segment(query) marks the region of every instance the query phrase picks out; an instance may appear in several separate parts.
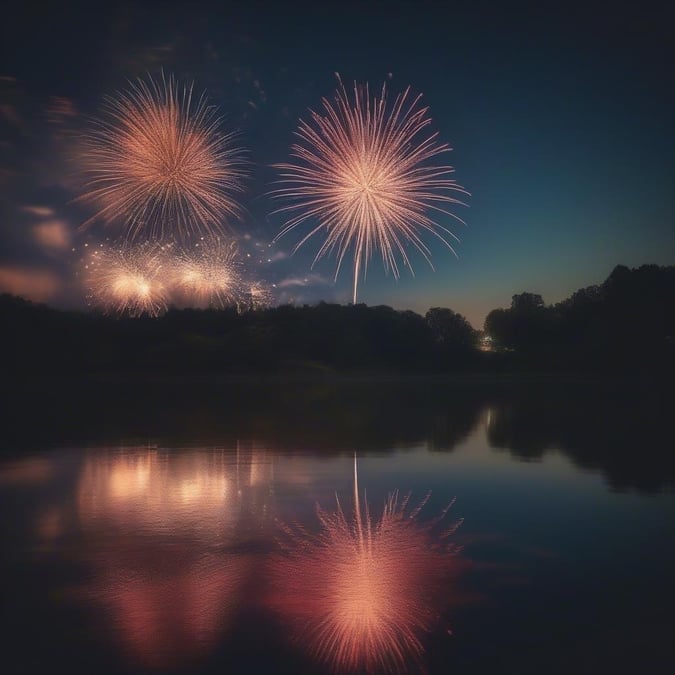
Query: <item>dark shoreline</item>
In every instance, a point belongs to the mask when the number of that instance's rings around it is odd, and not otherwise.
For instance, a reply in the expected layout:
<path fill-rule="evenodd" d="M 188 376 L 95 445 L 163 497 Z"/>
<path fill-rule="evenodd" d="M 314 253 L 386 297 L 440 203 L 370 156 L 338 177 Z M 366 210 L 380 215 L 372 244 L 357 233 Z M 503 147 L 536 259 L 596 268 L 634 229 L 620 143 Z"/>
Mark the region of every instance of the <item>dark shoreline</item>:
<path fill-rule="evenodd" d="M 403 384 L 494 385 L 516 385 L 579 384 L 609 386 L 657 385 L 670 388 L 675 382 L 673 373 L 656 371 L 607 373 L 587 372 L 544 372 L 530 371 L 488 372 L 484 371 L 429 374 L 425 372 L 416 373 L 404 372 L 340 372 L 328 369 L 299 372 L 255 372 L 196 374 L 174 372 L 164 373 L 129 372 L 20 374 L 15 372 L 6 373 L 0 389 L 13 390 L 54 383 L 73 384 L 123 385 L 132 383 L 145 385 L 180 384 L 224 385 L 229 384 L 260 385 L 307 385 L 322 384 L 337 385 L 378 384 L 396 383 Z"/>
<path fill-rule="evenodd" d="M 665 372 L 675 376 L 675 268 L 646 265 L 632 270 L 618 265 L 602 285 L 579 290 L 565 301 L 547 306 L 538 294 L 524 293 L 513 295 L 511 309 L 493 309 L 487 316 L 483 333 L 474 329 L 462 316 L 447 308 L 432 307 L 424 316 L 383 306 L 326 304 L 261 308 L 171 309 L 159 317 L 106 316 L 93 313 L 61 311 L 0 294 L 0 368 L 5 376 L 93 374 L 126 374 L 132 377 L 201 377 L 208 381 L 215 374 L 237 381 L 286 379 L 380 380 L 389 381 L 405 378 L 432 381 L 440 377 L 467 381 L 512 378 L 600 378 L 619 376 L 660 379 Z"/>

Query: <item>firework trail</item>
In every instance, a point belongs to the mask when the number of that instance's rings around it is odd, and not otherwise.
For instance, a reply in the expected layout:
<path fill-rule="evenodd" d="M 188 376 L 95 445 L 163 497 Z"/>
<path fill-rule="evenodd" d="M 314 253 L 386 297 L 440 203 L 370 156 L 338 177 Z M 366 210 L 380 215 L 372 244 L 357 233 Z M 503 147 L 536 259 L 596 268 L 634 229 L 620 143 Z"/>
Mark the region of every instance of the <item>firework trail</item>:
<path fill-rule="evenodd" d="M 131 240 L 140 235 L 157 238 L 167 236 L 186 237 L 193 234 L 204 235 L 221 230 L 224 218 L 240 215 L 240 208 L 232 195 L 242 191 L 243 168 L 242 151 L 236 144 L 234 135 L 219 132 L 220 119 L 205 97 L 194 97 L 192 85 L 179 86 L 173 77 L 165 78 L 163 74 L 161 81 L 139 79 L 126 91 L 105 99 L 102 117 L 94 125 L 84 140 L 82 160 L 86 191 L 79 199 L 92 204 L 99 210 L 82 227 L 87 226 L 96 220 L 123 223 Z"/>
<path fill-rule="evenodd" d="M 92 304 L 101 307 L 108 313 L 127 314 L 134 317 L 143 315 L 157 316 L 167 310 L 170 289 L 166 281 L 165 247 L 155 243 L 149 242 L 144 244 L 131 246 L 124 243 L 118 247 L 108 248 L 101 247 L 93 251 L 84 264 L 85 282 L 89 290 L 88 298 Z"/>
<path fill-rule="evenodd" d="M 388 496 L 380 519 L 373 519 L 366 500 L 361 514 L 355 462 L 354 487 L 354 518 L 348 520 L 339 502 L 334 513 L 316 508 L 321 528 L 318 535 L 310 535 L 301 525 L 283 527 L 292 544 L 274 566 L 273 575 L 278 591 L 278 610 L 294 627 L 298 641 L 307 647 L 314 658 L 338 672 L 352 671 L 407 673 L 416 668 L 421 670 L 424 649 L 421 639 L 432 627 L 438 615 L 435 606 L 442 597 L 438 592 L 448 569 L 448 554 L 455 550 L 444 541 L 460 524 L 455 524 L 441 535 L 439 544 L 435 543 L 430 531 L 445 517 L 450 505 L 433 522 L 422 524 L 416 519 L 426 500 L 411 510 L 408 497 L 399 502 L 396 492 Z"/>
<path fill-rule="evenodd" d="M 449 204 L 462 204 L 452 193 L 469 194 L 448 176 L 454 171 L 450 166 L 431 166 L 428 161 L 451 149 L 447 145 L 438 143 L 436 134 L 423 133 L 431 121 L 427 116 L 428 108 L 418 106 L 421 96 L 411 97 L 409 88 L 396 97 L 392 106 L 388 106 L 386 89 L 383 84 L 380 98 L 370 96 L 368 86 L 354 85 L 353 102 L 338 75 L 339 84 L 334 103 L 323 98 L 323 114 L 311 111 L 311 122 L 302 121 L 296 134 L 299 139 L 290 150 L 297 162 L 280 164 L 282 186 L 273 192 L 274 196 L 289 199 L 293 203 L 278 210 L 293 213 L 277 237 L 282 236 L 309 220 L 318 223 L 295 245 L 295 251 L 317 233 L 325 231 L 325 238 L 313 261 L 337 251 L 336 279 L 348 249 L 353 251 L 353 301 L 356 302 L 360 272 L 364 274 L 374 251 L 379 250 L 386 271 L 391 270 L 395 278 L 399 277 L 397 255 L 413 271 L 406 249 L 410 244 L 421 253 L 431 266 L 430 251 L 420 235 L 427 232 L 437 237 L 454 253 L 446 235 L 457 241 L 456 236 L 427 215 L 428 211 L 447 214 L 463 222 L 442 207 Z"/>
<path fill-rule="evenodd" d="M 244 283 L 242 279 L 241 266 L 237 244 L 233 240 L 225 241 L 218 237 L 210 237 L 199 241 L 192 249 L 179 252 L 170 263 L 172 285 L 190 306 L 208 306 L 221 308 L 238 305 L 244 291 Z"/>

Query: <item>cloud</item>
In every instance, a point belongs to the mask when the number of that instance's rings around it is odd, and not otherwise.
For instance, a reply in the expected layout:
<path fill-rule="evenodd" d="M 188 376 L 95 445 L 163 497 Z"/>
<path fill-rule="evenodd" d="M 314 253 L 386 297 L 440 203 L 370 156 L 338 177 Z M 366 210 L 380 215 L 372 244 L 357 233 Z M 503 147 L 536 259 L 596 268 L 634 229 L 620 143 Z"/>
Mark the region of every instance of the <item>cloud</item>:
<path fill-rule="evenodd" d="M 55 217 L 55 211 L 51 208 L 47 206 L 37 205 L 25 205 L 18 208 L 22 211 L 36 218 L 39 221 L 31 227 L 31 232 L 33 240 L 43 248 L 49 250 L 54 251 L 65 250 L 70 246 L 71 236 L 70 229 L 66 221 Z"/>
<path fill-rule="evenodd" d="M 11 266 L 0 266 L 0 292 L 5 292 L 39 302 L 48 301 L 60 288 L 61 284 L 57 277 L 51 273 L 41 270 Z"/>
<path fill-rule="evenodd" d="M 51 220 L 41 223 L 33 227 L 33 236 L 37 243 L 48 249 L 57 250 L 64 250 L 68 248 L 70 244 L 70 232 L 66 223 L 61 220 Z"/>
<path fill-rule="evenodd" d="M 7 123 L 20 129 L 24 129 L 25 125 L 19 114 L 17 108 L 10 104 L 4 103 L 0 105 L 0 115 Z"/>
<path fill-rule="evenodd" d="M 38 217 L 42 218 L 46 218 L 54 216 L 54 211 L 49 207 L 42 206 L 36 205 L 28 205 L 20 207 L 22 211 L 26 212 Z"/>
<path fill-rule="evenodd" d="M 211 61 L 216 62 L 219 60 L 220 56 L 219 52 L 215 49 L 212 43 L 207 42 L 205 46 L 206 53 Z"/>
<path fill-rule="evenodd" d="M 19 175 L 18 172 L 12 170 L 5 167 L 0 167 L 0 183 L 4 182 L 15 176 Z"/>
<path fill-rule="evenodd" d="M 277 251 L 267 259 L 269 263 L 272 263 L 287 259 L 288 257 L 288 253 L 284 251 Z"/>
<path fill-rule="evenodd" d="M 166 43 L 149 46 L 145 45 L 137 47 L 129 47 L 127 40 L 120 41 L 119 45 L 125 45 L 123 49 L 112 55 L 112 59 L 121 70 L 143 75 L 148 72 L 154 70 L 159 66 L 167 66 L 176 53 L 181 40 L 180 36 L 176 36 L 175 38 Z"/>
<path fill-rule="evenodd" d="M 268 95 L 260 79 L 251 68 L 247 67 L 233 66 L 230 71 L 234 85 L 235 97 L 239 99 L 241 103 L 245 103 L 247 107 L 257 111 L 266 105 L 268 101 Z"/>
<path fill-rule="evenodd" d="M 286 288 L 315 286 L 319 285 L 324 286 L 332 285 L 332 280 L 327 279 L 318 274 L 310 274 L 302 277 L 296 276 L 289 277 L 276 283 L 276 287 L 282 289 Z"/>
<path fill-rule="evenodd" d="M 48 101 L 45 112 L 47 118 L 50 123 L 58 124 L 63 123 L 64 119 L 76 117 L 78 114 L 75 102 L 66 97 L 56 96 L 51 96 Z"/>

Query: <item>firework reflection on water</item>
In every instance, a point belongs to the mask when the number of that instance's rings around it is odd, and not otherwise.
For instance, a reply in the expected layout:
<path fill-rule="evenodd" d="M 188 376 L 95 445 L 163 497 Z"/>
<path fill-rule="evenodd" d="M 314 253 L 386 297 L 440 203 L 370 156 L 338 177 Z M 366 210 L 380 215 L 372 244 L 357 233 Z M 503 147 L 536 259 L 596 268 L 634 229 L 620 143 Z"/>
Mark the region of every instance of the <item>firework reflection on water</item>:
<path fill-rule="evenodd" d="M 459 549 L 446 541 L 459 525 L 458 521 L 434 537 L 434 532 L 446 515 L 450 505 L 432 521 L 423 522 L 417 519 L 428 498 L 413 508 L 406 497 L 400 501 L 397 493 L 389 494 L 379 518 L 373 517 L 366 499 L 362 515 L 355 467 L 353 517 L 347 517 L 338 499 L 334 512 L 317 507 L 320 529 L 317 535 L 298 525 L 282 525 L 286 542 L 284 553 L 272 565 L 275 610 L 291 625 L 297 642 L 303 645 L 313 658 L 337 672 L 370 672 L 404 673 L 423 669 L 424 637 L 435 625 L 448 599 L 441 591 L 450 570 L 453 553 Z"/>
<path fill-rule="evenodd" d="M 197 664 L 215 650 L 237 621 L 237 613 L 245 599 L 245 586 L 255 566 L 255 557 L 235 544 L 242 541 L 241 526 L 255 543 L 265 528 L 265 514 L 272 498 L 268 488 L 272 475 L 271 460 L 261 448 L 238 443 L 236 456 L 216 447 L 192 448 L 188 451 L 144 446 L 101 448 L 88 452 L 81 469 L 77 490 L 77 530 L 84 534 L 87 544 L 82 547 L 83 561 L 89 570 L 78 596 L 91 608 L 101 608 L 103 621 L 129 661 L 136 666 L 130 672 L 193 672 Z"/>

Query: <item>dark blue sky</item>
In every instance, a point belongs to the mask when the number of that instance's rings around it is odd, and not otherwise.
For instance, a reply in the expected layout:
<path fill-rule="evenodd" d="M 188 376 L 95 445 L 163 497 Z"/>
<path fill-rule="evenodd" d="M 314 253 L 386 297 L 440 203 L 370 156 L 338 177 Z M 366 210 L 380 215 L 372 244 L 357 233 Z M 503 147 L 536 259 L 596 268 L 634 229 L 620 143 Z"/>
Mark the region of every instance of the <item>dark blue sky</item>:
<path fill-rule="evenodd" d="M 252 260 L 260 260 L 255 273 L 276 286 L 279 301 L 350 300 L 350 267 L 333 283 L 334 259 L 325 259 L 309 271 L 317 243 L 286 258 L 297 238 L 292 235 L 267 248 L 283 222 L 267 195 L 276 174 L 269 165 L 287 160 L 297 120 L 335 91 L 335 74 L 379 87 L 385 79 L 393 94 L 409 85 L 422 95 L 441 139 L 454 147 L 449 157 L 459 183 L 471 191 L 470 207 L 456 209 L 467 225 L 441 218 L 459 237 L 458 259 L 431 241 L 435 273 L 420 256 L 412 256 L 416 276 L 386 277 L 376 257 L 359 292 L 359 301 L 424 311 L 431 306 L 450 306 L 479 327 L 490 308 L 509 305 L 512 293 L 525 291 L 540 292 L 549 303 L 561 300 L 579 287 L 601 282 L 616 264 L 675 264 L 675 155 L 672 14 L 665 3 L 627 6 L 584 3 L 578 10 L 559 2 L 549 8 L 513 3 L 390 2 L 336 3 L 213 3 L 158 4 L 154 9 L 141 3 L 71 5 L 63 2 L 46 11 L 21 1 L 5 12 L 13 18 L 3 22 L 0 74 L 0 188 L 3 200 L 0 227 L 0 288 L 23 291 L 56 304 L 85 304 L 75 273 L 84 246 L 113 233 L 97 228 L 83 234 L 76 229 L 89 213 L 71 203 L 77 193 L 68 156 L 89 116 L 96 114 L 103 96 L 125 87 L 126 79 L 163 70 L 194 81 L 221 108 L 227 129 L 239 129 L 253 166 L 245 202 L 249 215 L 235 226 Z"/>

